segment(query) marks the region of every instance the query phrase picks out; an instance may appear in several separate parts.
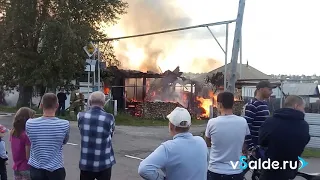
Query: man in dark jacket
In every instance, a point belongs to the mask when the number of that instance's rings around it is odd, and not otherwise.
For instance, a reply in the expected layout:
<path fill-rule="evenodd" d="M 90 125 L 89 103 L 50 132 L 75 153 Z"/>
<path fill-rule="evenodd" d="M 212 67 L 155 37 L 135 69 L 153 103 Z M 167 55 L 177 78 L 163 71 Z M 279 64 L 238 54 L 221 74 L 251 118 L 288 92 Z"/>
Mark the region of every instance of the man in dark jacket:
<path fill-rule="evenodd" d="M 265 122 L 261 127 L 259 133 L 259 144 L 263 147 L 267 148 L 265 155 L 265 157 L 271 161 L 279 161 L 279 167 L 283 167 L 284 161 L 299 162 L 298 158 L 303 152 L 305 147 L 310 140 L 309 129 L 309 125 L 304 119 L 305 113 L 304 115 L 305 102 L 301 97 L 297 96 L 288 96 L 285 101 L 284 108 L 275 111 L 273 117 L 268 118 Z M 298 162 L 298 167 L 295 169 L 290 169 L 289 164 L 286 164 L 286 169 L 263 169 L 259 180 L 283 180 L 294 179 L 294 178 L 299 167 L 300 167 Z"/>
<path fill-rule="evenodd" d="M 58 116 L 63 115 L 64 117 L 65 113 L 65 101 L 67 100 L 67 96 L 64 90 L 64 88 L 61 88 L 59 93 L 57 95 L 58 99 L 59 107 L 57 111 L 57 114 Z"/>

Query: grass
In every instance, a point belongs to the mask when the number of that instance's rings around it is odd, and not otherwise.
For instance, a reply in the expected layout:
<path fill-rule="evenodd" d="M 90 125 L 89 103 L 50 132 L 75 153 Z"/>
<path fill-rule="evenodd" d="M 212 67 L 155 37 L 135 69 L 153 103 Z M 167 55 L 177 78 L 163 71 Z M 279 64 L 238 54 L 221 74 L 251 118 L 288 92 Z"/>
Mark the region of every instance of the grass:
<path fill-rule="evenodd" d="M 12 107 L 0 105 L 0 112 L 11 113 L 16 113 L 16 111 L 20 108 L 14 107 Z M 30 108 L 34 110 L 35 110 L 37 114 L 42 113 L 42 112 L 39 108 L 35 107 Z"/>
<path fill-rule="evenodd" d="M 134 117 L 130 115 L 124 113 L 120 113 L 115 117 L 116 121 L 116 125 L 136 126 L 167 126 L 168 124 L 168 120 L 162 119 L 148 119 L 140 117 Z M 18 110 L 16 109 L 18 108 L 14 107 L 0 106 L 0 112 L 14 113 Z M 63 116 L 59 116 L 59 118 L 64 119 L 71 121 L 76 121 L 76 116 L 74 115 L 70 115 L 69 111 L 66 111 L 65 114 L 67 115 Z M 198 120 L 194 119 L 193 121 L 192 119 L 192 124 L 195 125 L 205 124 L 206 122 L 203 120 Z M 41 110 L 37 108 L 32 108 L 37 111 L 36 117 L 38 117 L 42 116 L 42 114 Z M 108 112 L 112 112 L 112 110 L 108 109 L 105 110 Z"/>
<path fill-rule="evenodd" d="M 305 149 L 302 155 L 303 158 L 320 158 L 320 149 L 309 148 L 305 148 Z"/>
<path fill-rule="evenodd" d="M 14 113 L 18 110 L 17 109 L 16 107 L 12 107 L 4 106 L 0 105 L 0 112 L 13 113 Z"/>

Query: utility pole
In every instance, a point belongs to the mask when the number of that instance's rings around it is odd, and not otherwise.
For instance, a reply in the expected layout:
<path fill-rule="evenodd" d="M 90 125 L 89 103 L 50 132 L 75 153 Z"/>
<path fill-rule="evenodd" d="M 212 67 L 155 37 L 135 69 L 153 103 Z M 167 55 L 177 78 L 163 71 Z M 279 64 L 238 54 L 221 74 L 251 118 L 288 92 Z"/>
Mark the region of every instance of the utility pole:
<path fill-rule="evenodd" d="M 236 21 L 236 24 L 234 37 L 232 53 L 231 62 L 232 67 L 231 70 L 231 74 L 228 85 L 228 89 L 227 90 L 232 93 L 235 93 L 235 86 L 237 70 L 237 65 L 239 52 L 240 44 L 241 33 L 243 18 L 245 4 L 245 0 L 240 0 L 239 2 L 238 13 Z"/>
<path fill-rule="evenodd" d="M 97 50 L 98 54 L 98 66 L 97 64 L 98 70 L 98 91 L 101 91 L 101 74 L 100 76 L 101 72 L 100 67 L 101 69 L 100 64 L 101 58 L 100 54 L 99 43 L 98 44 Z"/>

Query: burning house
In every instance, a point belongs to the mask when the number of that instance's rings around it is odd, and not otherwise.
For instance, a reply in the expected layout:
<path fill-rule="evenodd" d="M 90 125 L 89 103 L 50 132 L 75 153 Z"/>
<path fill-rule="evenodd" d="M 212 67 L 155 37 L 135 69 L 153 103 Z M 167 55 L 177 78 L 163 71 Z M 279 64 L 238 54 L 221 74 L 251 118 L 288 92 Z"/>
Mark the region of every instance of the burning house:
<path fill-rule="evenodd" d="M 163 73 L 155 73 L 150 71 L 144 72 L 139 71 L 118 69 L 117 67 L 109 67 L 107 70 L 112 74 L 113 78 L 109 84 L 105 83 L 105 93 L 111 92 L 112 98 L 118 102 L 118 109 L 129 113 L 134 116 L 142 116 L 148 118 L 163 118 L 173 110 L 176 106 L 187 108 L 194 117 L 203 118 L 208 118 L 210 114 L 210 106 L 215 106 L 215 102 L 216 96 L 209 85 L 207 85 L 182 77 L 182 73 L 178 67 L 173 71 L 168 70 Z"/>

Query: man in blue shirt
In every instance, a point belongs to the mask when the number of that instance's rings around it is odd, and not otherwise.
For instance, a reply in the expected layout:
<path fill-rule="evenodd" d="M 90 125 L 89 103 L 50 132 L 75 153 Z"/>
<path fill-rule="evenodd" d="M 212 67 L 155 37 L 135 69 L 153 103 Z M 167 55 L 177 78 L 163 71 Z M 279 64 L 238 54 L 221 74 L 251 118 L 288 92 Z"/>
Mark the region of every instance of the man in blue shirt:
<path fill-rule="evenodd" d="M 78 115 L 78 123 L 80 131 L 81 137 L 81 155 L 79 165 L 80 171 L 80 180 L 111 180 L 111 170 L 112 166 L 116 163 L 113 149 L 111 140 L 115 127 L 115 120 L 113 115 L 108 113 L 103 109 L 105 102 L 105 96 L 101 91 L 97 91 L 90 94 L 89 101 L 90 109 L 85 112 L 80 112 Z"/>
<path fill-rule="evenodd" d="M 167 117 L 169 120 L 169 131 L 171 136 L 173 136 L 173 140 L 169 140 L 163 143 L 153 152 L 144 160 L 141 162 L 139 167 L 138 172 L 142 178 L 149 180 L 207 180 L 207 149 L 206 144 L 203 138 L 199 136 L 193 136 L 189 131 L 191 123 L 191 117 L 188 111 L 184 108 L 176 107 Z M 160 173 L 159 170 L 162 170 L 165 174 Z"/>

